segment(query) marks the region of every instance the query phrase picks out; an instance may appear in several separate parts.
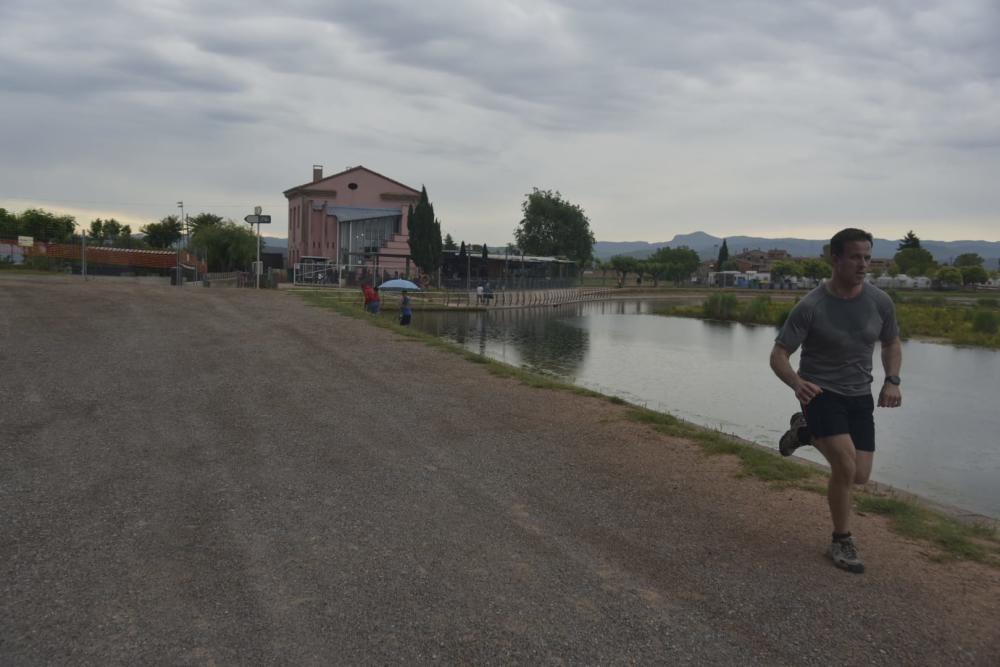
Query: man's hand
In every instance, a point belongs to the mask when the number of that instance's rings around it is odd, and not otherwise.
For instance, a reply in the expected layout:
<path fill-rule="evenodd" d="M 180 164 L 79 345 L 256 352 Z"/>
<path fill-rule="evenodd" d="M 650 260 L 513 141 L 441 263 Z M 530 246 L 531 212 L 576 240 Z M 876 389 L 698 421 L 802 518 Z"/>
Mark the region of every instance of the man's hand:
<path fill-rule="evenodd" d="M 880 391 L 878 401 L 878 406 L 890 408 L 899 407 L 901 404 L 901 391 L 899 386 L 889 383 L 885 383 Z"/>
<path fill-rule="evenodd" d="M 822 388 L 815 384 L 804 380 L 800 380 L 795 387 L 795 396 L 803 406 L 807 404 L 822 392 Z"/>

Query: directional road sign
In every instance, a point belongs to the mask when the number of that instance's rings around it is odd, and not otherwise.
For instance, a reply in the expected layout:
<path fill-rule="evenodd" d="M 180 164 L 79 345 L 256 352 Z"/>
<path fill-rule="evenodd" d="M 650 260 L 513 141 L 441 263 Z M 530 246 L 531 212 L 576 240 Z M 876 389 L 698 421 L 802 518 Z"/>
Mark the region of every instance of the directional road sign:
<path fill-rule="evenodd" d="M 244 219 L 246 223 L 253 224 L 267 224 L 271 222 L 271 215 L 247 215 Z"/>

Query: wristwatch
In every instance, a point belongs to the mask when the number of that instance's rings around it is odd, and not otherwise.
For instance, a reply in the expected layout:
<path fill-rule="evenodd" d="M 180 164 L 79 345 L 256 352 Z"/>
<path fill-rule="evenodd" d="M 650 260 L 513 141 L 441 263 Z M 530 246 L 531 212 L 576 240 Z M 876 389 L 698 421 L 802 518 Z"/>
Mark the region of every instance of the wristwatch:
<path fill-rule="evenodd" d="M 899 376 L 893 375 L 889 375 L 885 377 L 885 382 L 897 386 L 901 384 L 901 380 Z"/>

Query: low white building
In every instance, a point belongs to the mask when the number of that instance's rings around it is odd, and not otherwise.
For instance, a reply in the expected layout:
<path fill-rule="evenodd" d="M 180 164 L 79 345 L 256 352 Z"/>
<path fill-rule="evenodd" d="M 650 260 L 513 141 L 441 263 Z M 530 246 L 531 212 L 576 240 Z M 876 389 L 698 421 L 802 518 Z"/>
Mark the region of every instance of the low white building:
<path fill-rule="evenodd" d="M 871 275 L 868 276 L 868 281 L 883 289 L 931 289 L 931 279 L 925 276 L 921 276 L 911 277 L 905 274 L 899 274 L 896 276 L 883 275 L 873 279 Z"/>

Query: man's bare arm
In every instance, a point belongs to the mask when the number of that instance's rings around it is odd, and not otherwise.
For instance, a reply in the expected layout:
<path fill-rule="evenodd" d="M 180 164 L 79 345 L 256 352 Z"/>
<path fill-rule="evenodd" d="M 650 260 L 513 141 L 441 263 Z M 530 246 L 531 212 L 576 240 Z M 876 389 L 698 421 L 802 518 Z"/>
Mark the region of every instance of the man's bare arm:
<path fill-rule="evenodd" d="M 793 390 L 800 403 L 807 404 L 814 398 L 822 392 L 822 388 L 815 384 L 802 379 L 792 367 L 790 361 L 790 352 L 779 344 L 775 344 L 770 355 L 770 366 L 776 375 L 780 379 Z"/>
<path fill-rule="evenodd" d="M 883 342 L 881 351 L 881 355 L 885 376 L 899 376 L 902 362 L 901 341 L 898 336 L 888 342 Z M 901 391 L 900 386 L 885 382 L 879 394 L 878 403 L 879 407 L 899 407 L 901 403 Z"/>

